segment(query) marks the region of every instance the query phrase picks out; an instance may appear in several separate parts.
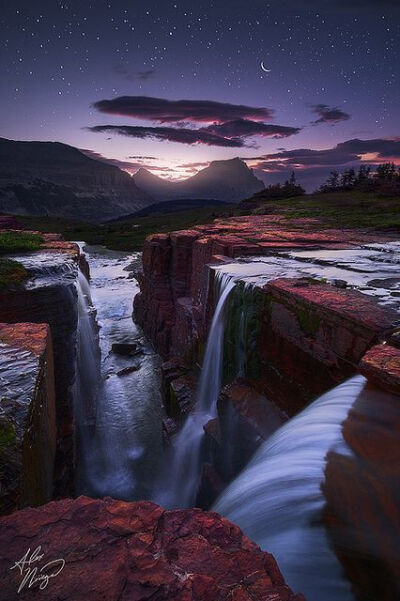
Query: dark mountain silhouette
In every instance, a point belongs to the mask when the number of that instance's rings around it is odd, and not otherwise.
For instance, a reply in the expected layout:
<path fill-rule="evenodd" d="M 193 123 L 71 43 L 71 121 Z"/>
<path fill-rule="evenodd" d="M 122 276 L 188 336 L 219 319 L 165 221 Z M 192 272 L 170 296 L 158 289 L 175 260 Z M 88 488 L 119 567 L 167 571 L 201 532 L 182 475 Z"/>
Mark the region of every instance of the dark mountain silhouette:
<path fill-rule="evenodd" d="M 40 142 L 16 141 L 0 138 L 0 212 L 24 215 L 45 215 L 93 221 L 101 221 L 126 214 L 130 214 L 154 202 L 147 193 L 138 188 L 132 177 L 117 167 L 88 157 L 76 148 L 57 142 Z"/>
<path fill-rule="evenodd" d="M 158 215 L 162 215 L 170 213 L 207 208 L 224 209 L 224 207 L 229 208 L 229 204 L 223 201 L 216 200 L 192 199 L 179 199 L 181 200 L 162 201 L 148 206 L 128 216 L 123 216 L 110 220 L 110 222 L 121 222 L 131 218 Z"/>
<path fill-rule="evenodd" d="M 264 183 L 258 179 L 242 160 L 236 159 L 214 161 L 207 167 L 188 179 L 178 182 L 173 182 L 162 179 L 142 167 L 134 176 L 135 181 L 139 188 L 146 192 L 156 200 L 160 201 L 184 199 L 210 199 L 228 202 L 237 202 L 254 194 L 264 188 Z"/>

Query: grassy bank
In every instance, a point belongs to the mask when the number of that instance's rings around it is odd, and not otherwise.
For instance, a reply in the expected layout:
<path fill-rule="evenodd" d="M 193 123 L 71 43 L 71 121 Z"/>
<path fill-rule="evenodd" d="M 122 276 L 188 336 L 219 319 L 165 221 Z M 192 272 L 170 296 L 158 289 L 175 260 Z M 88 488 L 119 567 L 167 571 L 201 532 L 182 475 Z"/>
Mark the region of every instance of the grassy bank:
<path fill-rule="evenodd" d="M 42 236 L 35 234 L 27 233 L 0 232 L 0 255 L 23 252 L 35 251 L 39 249 L 42 242 Z"/>
<path fill-rule="evenodd" d="M 286 219 L 289 225 L 296 227 L 295 220 L 301 218 L 318 218 L 318 223 L 312 226 L 316 229 L 329 228 L 351 229 L 362 228 L 379 231 L 388 230 L 400 231 L 400 198 L 379 198 L 376 194 L 355 192 L 337 192 L 333 193 L 308 195 L 282 200 L 262 200 L 259 208 L 251 210 L 236 206 L 221 209 L 211 208 L 202 208 L 159 215 L 132 218 L 122 221 L 99 225 L 48 217 L 22 217 L 18 218 L 26 227 L 45 232 L 59 232 L 68 240 L 84 240 L 90 244 L 102 244 L 111 249 L 131 251 L 140 250 L 146 237 L 152 233 L 173 231 L 211 222 L 215 218 L 255 213 L 280 214 Z"/>
<path fill-rule="evenodd" d="M 320 220 L 317 228 L 342 228 L 346 229 L 365 228 L 378 231 L 387 229 L 400 231 L 400 198 L 396 197 L 387 198 L 379 197 L 372 193 L 348 192 L 336 192 L 332 193 L 308 195 L 277 201 L 264 201 L 260 207 L 254 211 L 258 213 L 275 213 L 282 214 L 289 222 L 299 218 L 316 218 Z"/>

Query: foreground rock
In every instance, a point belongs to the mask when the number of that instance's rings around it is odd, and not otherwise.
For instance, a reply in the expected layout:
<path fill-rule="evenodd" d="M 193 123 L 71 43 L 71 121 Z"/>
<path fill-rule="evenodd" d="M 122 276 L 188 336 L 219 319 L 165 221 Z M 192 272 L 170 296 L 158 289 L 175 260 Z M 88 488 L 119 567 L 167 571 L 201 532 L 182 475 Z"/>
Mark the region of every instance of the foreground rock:
<path fill-rule="evenodd" d="M 72 390 L 75 377 L 75 370 L 78 316 L 76 283 L 78 278 L 78 268 L 88 276 L 88 265 L 77 244 L 65 241 L 57 234 L 40 234 L 42 239 L 41 247 L 36 252 L 22 252 L 13 256 L 24 268 L 28 274 L 23 286 L 1 289 L 0 294 L 0 322 L 14 325 L 16 333 L 18 324 L 31 323 L 34 337 L 36 324 L 48 324 L 50 330 L 54 357 L 54 378 L 57 438 L 56 445 L 55 491 L 57 495 L 70 496 L 73 492 L 73 413 Z M 20 373 L 16 369 L 8 373 L 14 377 L 14 381 L 9 380 L 9 390 L 17 390 Z M 30 504 L 42 503 L 48 500 L 48 496 L 25 499 Z M 46 461 L 53 461 L 51 457 L 51 445 L 47 444 L 49 452 Z M 3 462 L 0 457 L 0 472 L 4 471 Z M 21 361 L 20 372 L 24 373 L 24 363 Z M 30 436 L 35 436 L 34 429 L 30 429 Z M 36 447 L 32 446 L 31 453 L 36 451 Z M 22 232 L 12 231 L 15 236 Z M 41 424 L 35 426 L 41 431 Z M 18 340 L 24 340 L 18 335 Z M 36 234 L 40 232 L 30 232 Z"/>
<path fill-rule="evenodd" d="M 0 522 L 0 583 L 3 601 L 13 601 L 17 598 L 48 601 L 59 599 L 66 601 L 105 601 L 193 601 L 304 601 L 303 595 L 294 595 L 285 583 L 272 556 L 262 551 L 241 533 L 239 528 L 217 514 L 193 510 L 166 511 L 151 502 L 127 503 L 110 499 L 97 500 L 81 497 L 76 500 L 67 499 L 49 504 L 37 509 L 28 509 L 3 518 Z M 57 574 L 49 579 L 47 586 L 40 590 L 38 581 L 28 589 L 28 582 L 17 595 L 23 578 L 18 567 L 9 571 L 29 550 L 30 556 L 38 546 L 43 557 L 32 565 L 41 568 L 50 561 L 62 560 L 43 570 L 42 574 Z"/>

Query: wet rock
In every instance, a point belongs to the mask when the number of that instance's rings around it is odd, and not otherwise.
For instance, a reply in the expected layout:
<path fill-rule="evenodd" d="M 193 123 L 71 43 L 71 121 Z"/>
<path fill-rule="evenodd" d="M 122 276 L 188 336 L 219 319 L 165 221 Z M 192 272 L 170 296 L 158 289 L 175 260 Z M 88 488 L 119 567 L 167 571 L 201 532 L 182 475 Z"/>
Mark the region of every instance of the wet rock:
<path fill-rule="evenodd" d="M 27 509 L 0 520 L 0 583 L 3 601 L 15 601 L 22 578 L 18 569 L 9 570 L 29 549 L 33 550 L 40 545 L 43 558 L 37 562 L 39 567 L 50 561 L 63 558 L 65 565 L 60 573 L 50 579 L 47 587 L 41 590 L 35 585 L 21 593 L 21 598 L 46 601 L 62 598 L 66 601 L 105 601 L 143 601 L 149 598 L 160 601 L 245 601 L 304 601 L 303 595 L 294 595 L 285 583 L 274 558 L 245 537 L 239 528 L 215 513 L 206 513 L 196 509 L 167 511 L 150 502 L 127 503 L 110 499 L 96 500 L 81 497 L 75 500 L 67 499 L 49 504 L 37 509 Z"/>
<path fill-rule="evenodd" d="M 356 372 L 360 360 L 369 348 L 392 333 L 399 316 L 396 311 L 379 305 L 375 299 L 352 289 L 341 289 L 321 282 L 289 278 L 270 281 L 263 289 L 265 297 L 260 297 L 258 311 L 260 322 L 256 360 L 258 375 L 255 385 L 290 415 L 304 407 L 309 401 Z"/>
<path fill-rule="evenodd" d="M 323 489 L 327 501 L 325 516 L 329 535 L 358 601 L 390 601 L 400 598 L 400 479 L 399 475 L 400 449 L 400 410 L 399 397 L 369 386 L 358 398 L 342 427 L 344 438 L 352 453 L 344 456 L 334 452 L 329 453 L 325 473 Z"/>
<path fill-rule="evenodd" d="M 135 372 L 139 370 L 141 366 L 139 363 L 138 365 L 134 365 L 126 367 L 121 370 L 117 372 L 117 376 L 124 376 Z"/>
<path fill-rule="evenodd" d="M 112 345 L 112 349 L 111 349 L 113 353 L 124 356 L 134 356 L 142 352 L 138 347 L 136 343 L 113 343 Z"/>
<path fill-rule="evenodd" d="M 0 472 L 1 476 L 0 497 L 0 513 L 5 514 L 25 506 L 42 504 L 52 499 L 53 489 L 53 475 L 56 446 L 56 430 L 53 350 L 50 332 L 48 324 L 23 324 L 0 324 L 0 362 L 1 382 L 0 415 Z"/>

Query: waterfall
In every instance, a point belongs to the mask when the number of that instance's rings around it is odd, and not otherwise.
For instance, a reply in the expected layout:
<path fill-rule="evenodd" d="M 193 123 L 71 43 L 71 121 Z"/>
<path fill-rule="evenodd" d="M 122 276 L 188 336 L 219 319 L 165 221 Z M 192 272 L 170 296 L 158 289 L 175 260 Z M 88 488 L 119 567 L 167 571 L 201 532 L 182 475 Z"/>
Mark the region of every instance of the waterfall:
<path fill-rule="evenodd" d="M 218 301 L 213 317 L 208 337 L 198 389 L 195 409 L 187 418 L 182 428 L 176 437 L 171 452 L 166 454 L 166 463 L 161 478 L 161 482 L 155 490 L 154 499 L 159 503 L 167 508 L 190 507 L 194 505 L 198 489 L 201 466 L 201 451 L 205 424 L 211 419 L 215 418 L 217 402 L 221 386 L 223 363 L 223 345 L 226 302 L 235 285 L 234 279 L 229 275 L 216 272 L 215 277 L 215 291 L 218 297 Z"/>
<path fill-rule="evenodd" d="M 82 272 L 78 269 L 78 276 L 76 285 L 78 301 L 77 303 L 78 311 L 77 341 L 76 352 L 76 373 L 73 387 L 74 409 L 74 418 L 77 434 L 77 450 L 82 468 L 85 462 L 85 450 L 87 440 L 94 428 L 96 412 L 96 399 L 101 379 L 100 364 L 100 352 L 98 339 L 97 326 L 94 314 L 89 284 Z"/>
<path fill-rule="evenodd" d="M 351 407 L 365 386 L 366 380 L 359 374 L 320 397 L 298 415 L 287 422 L 262 445 L 243 472 L 230 484 L 217 501 L 213 509 L 240 526 L 246 534 L 263 548 L 274 555 L 286 580 L 291 587 L 304 593 L 308 601 L 320 601 L 322 594 L 324 601 L 349 601 L 352 597 L 348 583 L 344 579 L 337 559 L 330 547 L 324 527 L 318 521 L 325 501 L 321 490 L 327 453 L 331 448 L 343 453 L 349 452 L 342 437 L 341 425 Z"/>

